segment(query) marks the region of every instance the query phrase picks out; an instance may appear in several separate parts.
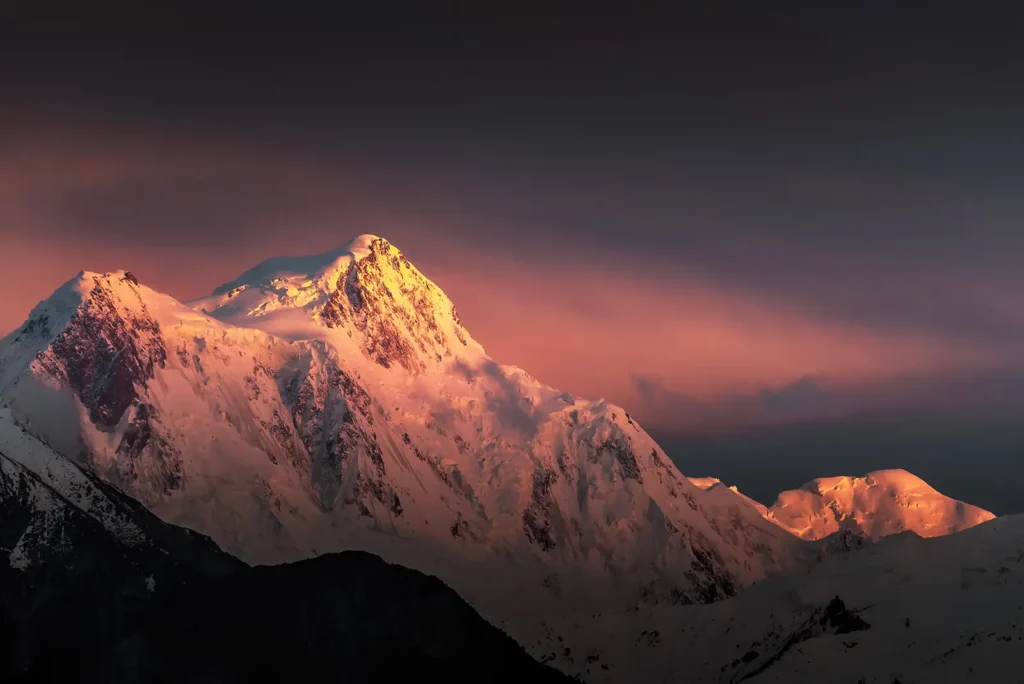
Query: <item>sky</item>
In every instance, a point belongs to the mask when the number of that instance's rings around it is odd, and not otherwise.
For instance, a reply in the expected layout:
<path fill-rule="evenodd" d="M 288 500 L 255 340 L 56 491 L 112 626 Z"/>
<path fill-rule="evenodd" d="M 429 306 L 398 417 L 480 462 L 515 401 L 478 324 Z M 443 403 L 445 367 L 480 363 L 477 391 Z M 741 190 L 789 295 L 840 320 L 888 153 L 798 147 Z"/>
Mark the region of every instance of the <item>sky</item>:
<path fill-rule="evenodd" d="M 416 9 L 381 3 L 356 11 L 341 4 L 300 11 L 257 1 L 243 4 L 175 3 L 174 11 L 123 3 L 61 8 L 14 2 L 0 8 L 0 334 L 17 328 L 32 306 L 80 270 L 131 269 L 144 283 L 184 300 L 204 295 L 266 257 L 327 251 L 364 232 L 385 236 L 449 294 L 475 337 L 500 361 L 524 367 L 544 382 L 581 395 L 606 397 L 636 414 L 689 475 L 719 475 L 762 499 L 813 477 L 913 464 L 918 475 L 982 497 L 996 511 L 1024 510 L 1024 499 L 1001 485 L 1024 472 L 1024 228 L 1024 101 L 1020 18 L 981 3 L 923 10 L 878 3 L 773 3 L 770 9 L 686 8 L 644 15 L 571 2 L 541 12 L 526 5 L 451 3 Z"/>

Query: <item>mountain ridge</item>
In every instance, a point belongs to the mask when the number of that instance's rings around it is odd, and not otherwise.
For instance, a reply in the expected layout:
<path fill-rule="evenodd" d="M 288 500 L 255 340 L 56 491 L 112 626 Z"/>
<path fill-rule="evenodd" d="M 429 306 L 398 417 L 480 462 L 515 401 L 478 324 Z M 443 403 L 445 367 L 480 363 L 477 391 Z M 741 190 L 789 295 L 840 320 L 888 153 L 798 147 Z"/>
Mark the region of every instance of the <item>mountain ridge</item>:
<path fill-rule="evenodd" d="M 252 564 L 291 562 L 353 548 L 441 577 L 488 619 L 567 673 L 587 668 L 586 647 L 569 653 L 559 645 L 570 633 L 588 632 L 578 617 L 587 612 L 631 614 L 653 605 L 685 605 L 723 600 L 761 579 L 814 562 L 844 546 L 798 539 L 728 489 L 695 486 L 624 409 L 601 400 L 578 398 L 542 384 L 526 372 L 491 359 L 466 330 L 449 298 L 385 239 L 364 235 L 340 248 L 315 257 L 266 261 L 189 306 L 149 289 L 128 272 L 82 273 L 33 310 L 25 326 L 0 342 L 0 399 L 21 426 L 87 471 L 134 498 L 163 520 L 208 534 L 223 549 Z"/>

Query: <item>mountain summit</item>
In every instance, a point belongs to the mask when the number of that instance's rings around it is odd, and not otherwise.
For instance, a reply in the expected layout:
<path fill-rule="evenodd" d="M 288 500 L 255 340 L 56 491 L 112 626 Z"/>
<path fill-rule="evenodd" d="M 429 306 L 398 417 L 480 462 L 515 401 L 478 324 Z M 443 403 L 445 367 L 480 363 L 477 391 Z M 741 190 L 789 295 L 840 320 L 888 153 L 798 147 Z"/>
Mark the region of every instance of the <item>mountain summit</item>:
<path fill-rule="evenodd" d="M 370 235 L 363 235 L 335 250 L 320 255 L 269 259 L 214 292 L 212 296 L 189 304 L 217 319 L 240 327 L 255 327 L 290 340 L 326 340 L 339 349 L 361 352 L 385 369 L 398 366 L 411 373 L 447 370 L 446 360 L 481 357 L 484 349 L 471 340 L 451 301 L 398 250 L 385 239 Z M 344 331 L 344 338 L 335 332 Z"/>
<path fill-rule="evenodd" d="M 363 234 L 333 250 L 318 255 L 291 257 L 276 257 L 268 259 L 247 271 L 234 280 L 215 289 L 214 296 L 227 294 L 234 290 L 250 287 L 258 287 L 287 278 L 298 278 L 300 282 L 323 279 L 332 286 L 351 263 L 371 254 L 371 246 L 375 243 L 389 251 L 394 248 L 383 238 L 369 234 Z"/>
<path fill-rule="evenodd" d="M 994 515 L 988 511 L 945 496 L 916 476 L 902 469 L 873 471 L 862 477 L 835 477 L 814 479 L 798 489 L 782 492 L 767 512 L 768 518 L 803 539 L 820 539 L 843 530 L 851 530 L 873 539 L 909 531 L 923 537 L 948 535 L 993 519 Z"/>
<path fill-rule="evenodd" d="M 839 476 L 814 479 L 798 489 L 781 492 L 771 507 L 764 506 L 712 477 L 688 478 L 692 483 L 708 492 L 727 497 L 735 497 L 756 509 L 761 515 L 800 538 L 810 540 L 824 539 L 839 534 L 851 534 L 873 540 L 910 531 L 922 537 L 934 537 L 952 534 L 994 519 L 995 515 L 988 511 L 941 494 L 920 478 L 902 469 L 891 469 L 871 472 L 862 477 Z"/>

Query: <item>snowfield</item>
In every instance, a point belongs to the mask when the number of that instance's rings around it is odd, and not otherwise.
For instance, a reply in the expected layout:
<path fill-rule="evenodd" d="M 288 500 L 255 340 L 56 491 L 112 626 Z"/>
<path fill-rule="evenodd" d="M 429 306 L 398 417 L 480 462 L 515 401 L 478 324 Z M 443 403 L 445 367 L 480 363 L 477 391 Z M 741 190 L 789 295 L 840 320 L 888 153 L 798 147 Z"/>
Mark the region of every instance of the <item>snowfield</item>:
<path fill-rule="evenodd" d="M 623 670 L 592 668 L 586 672 L 587 681 L 636 681 L 777 684 L 826 681 L 837 684 L 955 684 L 959 682 L 1024 682 L 1018 663 L 1024 643 L 1024 516 L 1007 516 L 950 536 L 926 539 L 909 532 L 887 538 L 856 551 L 827 558 L 803 572 L 777 576 L 751 587 L 736 597 L 709 605 L 672 608 L 651 607 L 627 624 L 610 615 L 592 629 L 610 635 L 602 659 L 621 662 L 630 657 L 628 678 Z"/>

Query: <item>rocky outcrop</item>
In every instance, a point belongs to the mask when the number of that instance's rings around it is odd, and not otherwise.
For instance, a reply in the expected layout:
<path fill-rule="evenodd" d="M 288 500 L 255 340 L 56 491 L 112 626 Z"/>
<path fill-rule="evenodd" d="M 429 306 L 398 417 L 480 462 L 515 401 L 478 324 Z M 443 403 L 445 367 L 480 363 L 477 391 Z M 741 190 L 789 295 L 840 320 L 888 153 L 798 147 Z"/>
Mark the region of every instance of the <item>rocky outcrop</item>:
<path fill-rule="evenodd" d="M 361 336 L 363 352 L 372 360 L 385 368 L 400 367 L 411 373 L 422 373 L 428 365 L 453 356 L 442 321 L 447 317 L 454 325 L 454 333 L 461 344 L 466 345 L 465 332 L 454 308 L 440 290 L 417 270 L 403 254 L 382 238 L 376 238 L 369 242 L 369 254 L 354 261 L 338 277 L 333 291 L 319 313 L 320 319 L 328 328 L 350 326 Z M 442 310 L 446 302 L 450 311 Z"/>
<path fill-rule="evenodd" d="M 149 404 L 137 401 L 133 404 L 134 414 L 124 430 L 116 451 L 117 456 L 110 477 L 111 481 L 127 491 L 137 491 L 166 496 L 184 485 L 183 463 L 179 449 L 161 434 L 157 408 Z"/>
<path fill-rule="evenodd" d="M 72 389 L 89 413 L 90 420 L 99 428 L 109 430 L 117 426 L 125 412 L 138 397 L 137 388 L 142 387 L 153 377 L 154 368 L 164 366 L 166 354 L 159 324 L 139 299 L 137 309 L 124 306 L 110 290 L 107 279 L 94 276 L 90 292 L 69 322 L 36 361 L 40 368 L 54 379 Z"/>

